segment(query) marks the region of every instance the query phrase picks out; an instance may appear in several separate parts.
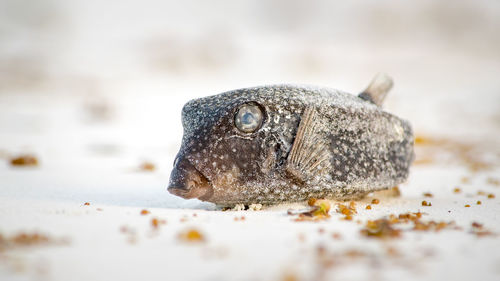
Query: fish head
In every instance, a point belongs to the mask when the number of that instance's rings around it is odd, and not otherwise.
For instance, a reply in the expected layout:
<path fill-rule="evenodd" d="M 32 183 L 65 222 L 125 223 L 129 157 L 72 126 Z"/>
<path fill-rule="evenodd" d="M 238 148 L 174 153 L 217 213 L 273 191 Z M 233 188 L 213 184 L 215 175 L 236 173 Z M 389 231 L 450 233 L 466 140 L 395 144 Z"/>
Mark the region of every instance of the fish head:
<path fill-rule="evenodd" d="M 182 122 L 184 131 L 181 147 L 176 157 L 171 175 L 168 189 L 170 193 L 186 198 L 197 198 L 201 200 L 217 203 L 233 203 L 246 202 L 252 198 L 256 199 L 262 188 L 269 187 L 280 178 L 279 166 L 283 163 L 289 150 L 300 119 L 298 105 L 296 113 L 288 110 L 288 106 L 283 106 L 283 97 L 272 88 L 266 87 L 259 87 L 233 91 L 213 96 L 190 101 L 182 108 Z"/>

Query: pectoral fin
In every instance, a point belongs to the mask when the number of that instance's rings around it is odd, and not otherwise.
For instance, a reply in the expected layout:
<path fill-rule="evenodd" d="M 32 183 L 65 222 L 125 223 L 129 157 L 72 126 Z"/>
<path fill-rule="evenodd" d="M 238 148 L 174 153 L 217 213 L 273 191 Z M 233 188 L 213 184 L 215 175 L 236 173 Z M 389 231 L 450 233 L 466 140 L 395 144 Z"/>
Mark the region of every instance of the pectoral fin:
<path fill-rule="evenodd" d="M 392 79 L 387 75 L 383 73 L 378 73 L 374 78 L 367 88 L 361 93 L 359 95 L 360 98 L 368 101 L 380 107 L 381 107 L 384 100 L 387 94 L 391 89 L 393 85 Z"/>
<path fill-rule="evenodd" d="M 318 128 L 319 123 L 318 114 L 313 107 L 307 107 L 302 116 L 293 145 L 287 158 L 286 169 L 287 174 L 300 183 L 303 183 L 317 176 L 320 176 L 328 172 L 330 169 L 331 154 L 327 140 L 319 133 Z"/>

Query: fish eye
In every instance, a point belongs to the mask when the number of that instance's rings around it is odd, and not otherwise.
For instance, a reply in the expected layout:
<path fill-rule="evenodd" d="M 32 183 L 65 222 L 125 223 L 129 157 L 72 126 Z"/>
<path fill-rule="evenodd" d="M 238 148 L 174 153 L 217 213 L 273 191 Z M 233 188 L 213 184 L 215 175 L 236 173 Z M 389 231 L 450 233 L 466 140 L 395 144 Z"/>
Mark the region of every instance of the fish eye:
<path fill-rule="evenodd" d="M 241 106 L 236 113 L 234 119 L 235 124 L 238 129 L 239 130 L 245 133 L 252 133 L 261 127 L 263 120 L 263 113 L 259 105 L 253 103 L 249 103 Z"/>

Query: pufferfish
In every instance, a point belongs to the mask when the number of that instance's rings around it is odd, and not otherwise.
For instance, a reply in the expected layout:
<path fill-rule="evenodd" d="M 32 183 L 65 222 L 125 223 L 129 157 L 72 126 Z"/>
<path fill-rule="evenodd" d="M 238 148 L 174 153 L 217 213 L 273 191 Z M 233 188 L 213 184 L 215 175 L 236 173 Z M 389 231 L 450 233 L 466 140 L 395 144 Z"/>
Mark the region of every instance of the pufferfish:
<path fill-rule="evenodd" d="M 168 192 L 184 198 L 195 198 L 225 206 L 256 203 L 267 204 L 301 201 L 311 198 L 326 198 L 344 200 L 360 198 L 368 193 L 393 187 L 405 181 L 409 173 L 409 168 L 414 158 L 413 146 L 414 139 L 410 123 L 380 108 L 386 95 L 392 87 L 392 80 L 387 75 L 378 74 L 365 91 L 357 96 L 334 89 L 291 85 L 274 85 L 240 89 L 190 101 L 182 108 L 182 121 L 184 132 L 181 147 L 175 159 L 170 178 Z"/>

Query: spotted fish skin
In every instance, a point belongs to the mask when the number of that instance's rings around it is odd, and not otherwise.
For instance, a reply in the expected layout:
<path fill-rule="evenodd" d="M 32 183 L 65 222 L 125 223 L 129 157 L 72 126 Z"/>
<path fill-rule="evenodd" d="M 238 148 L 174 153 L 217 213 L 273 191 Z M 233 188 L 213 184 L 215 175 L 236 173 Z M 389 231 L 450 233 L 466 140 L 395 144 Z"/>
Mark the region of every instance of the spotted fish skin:
<path fill-rule="evenodd" d="M 353 95 L 333 89 L 290 85 L 274 85 L 235 90 L 212 96 L 189 101 L 182 110 L 184 133 L 181 147 L 175 161 L 169 184 L 169 192 L 185 198 L 196 198 L 222 205 L 261 203 L 266 204 L 299 201 L 315 198 L 350 199 L 360 197 L 370 192 L 390 188 L 405 181 L 409 173 L 409 168 L 414 157 L 412 128 L 409 123 L 383 110 L 374 103 Z M 243 133 L 235 127 L 235 114 L 243 104 L 256 104 L 262 109 L 263 119 L 261 127 L 253 133 Z"/>

